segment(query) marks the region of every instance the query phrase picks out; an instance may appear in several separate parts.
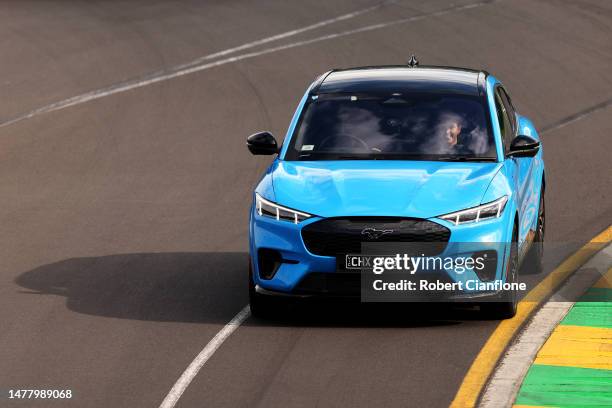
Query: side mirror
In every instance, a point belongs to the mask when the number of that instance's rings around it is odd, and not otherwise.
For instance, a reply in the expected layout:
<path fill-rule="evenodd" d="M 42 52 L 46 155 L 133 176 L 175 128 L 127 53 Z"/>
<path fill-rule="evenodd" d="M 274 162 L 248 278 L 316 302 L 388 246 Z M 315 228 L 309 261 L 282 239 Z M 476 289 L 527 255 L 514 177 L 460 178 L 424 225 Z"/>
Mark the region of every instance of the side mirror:
<path fill-rule="evenodd" d="M 250 152 L 254 155 L 270 155 L 278 153 L 279 149 L 276 141 L 274 137 L 270 132 L 265 131 L 263 132 L 259 132 L 249 136 L 247 139 L 247 146 Z"/>
<path fill-rule="evenodd" d="M 512 140 L 508 154 L 509 157 L 531 157 L 535 156 L 538 152 L 540 148 L 540 142 L 529 136 L 524 135 L 520 135 Z"/>

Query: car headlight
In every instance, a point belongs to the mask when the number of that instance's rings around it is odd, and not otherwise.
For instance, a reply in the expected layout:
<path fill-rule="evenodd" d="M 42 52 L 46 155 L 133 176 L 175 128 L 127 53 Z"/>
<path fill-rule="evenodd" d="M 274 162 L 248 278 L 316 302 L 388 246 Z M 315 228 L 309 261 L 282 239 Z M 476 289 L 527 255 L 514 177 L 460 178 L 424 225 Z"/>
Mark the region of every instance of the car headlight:
<path fill-rule="evenodd" d="M 267 200 L 256 193 L 256 211 L 261 216 L 266 216 L 280 220 L 293 222 L 296 224 L 309 218 L 313 215 L 284 207 Z"/>
<path fill-rule="evenodd" d="M 476 207 L 443 215 L 438 217 L 439 218 L 452 222 L 456 225 L 474 222 L 500 217 L 503 212 L 508 199 L 507 195 L 496 200 Z"/>

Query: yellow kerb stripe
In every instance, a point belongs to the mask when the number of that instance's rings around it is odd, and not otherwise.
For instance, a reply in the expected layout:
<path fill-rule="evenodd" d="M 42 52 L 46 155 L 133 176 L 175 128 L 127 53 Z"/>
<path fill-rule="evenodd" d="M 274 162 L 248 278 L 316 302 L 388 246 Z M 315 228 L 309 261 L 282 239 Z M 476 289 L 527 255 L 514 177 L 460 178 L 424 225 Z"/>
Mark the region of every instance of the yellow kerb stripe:
<path fill-rule="evenodd" d="M 513 407 L 511 408 L 547 408 L 542 406 L 525 405 L 513 405 Z"/>
<path fill-rule="evenodd" d="M 551 336 L 539 352 L 533 364 L 597 369 L 612 370 L 612 329 L 583 326 L 560 325 L 556 328 Z"/>

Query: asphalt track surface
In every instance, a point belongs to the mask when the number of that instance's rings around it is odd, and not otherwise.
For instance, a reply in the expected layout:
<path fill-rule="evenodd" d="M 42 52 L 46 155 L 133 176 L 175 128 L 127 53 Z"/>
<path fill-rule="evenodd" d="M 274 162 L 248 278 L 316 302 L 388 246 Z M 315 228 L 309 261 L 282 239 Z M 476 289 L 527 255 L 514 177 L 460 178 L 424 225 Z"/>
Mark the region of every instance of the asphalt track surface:
<path fill-rule="evenodd" d="M 403 63 L 411 52 L 427 63 L 485 68 L 504 81 L 519 109 L 543 130 L 547 171 L 547 241 L 568 243 L 563 253 L 552 254 L 546 261 L 548 272 L 568 253 L 609 225 L 612 220 L 610 154 L 612 150 L 612 3 L 606 1 L 506 0 L 491 2 L 347 1 L 330 2 L 202 2 L 2 1 L 0 14 L 0 388 L 69 388 L 75 393 L 71 401 L 0 401 L 3 406 L 157 407 L 196 354 L 247 302 L 247 212 L 253 187 L 270 159 L 250 156 L 243 143 L 246 135 L 265 128 L 282 138 L 300 95 L 315 76 L 333 67 Z M 419 406 L 442 407 L 449 405 L 466 371 L 496 324 L 468 311 L 450 311 L 444 317 L 355 308 L 323 306 L 299 317 L 270 322 L 249 318 L 206 363 L 176 406 Z M 199 63 L 200 69 L 174 76 L 182 65 L 214 53 L 374 6 L 366 12 Z M 207 68 L 202 63 L 242 56 Z M 147 78 L 159 79 L 135 88 L 130 85 Z M 77 98 L 97 89 L 98 99 Z M 127 81 L 127 89 L 104 94 Z M 53 105 L 77 96 L 69 106 Z"/>

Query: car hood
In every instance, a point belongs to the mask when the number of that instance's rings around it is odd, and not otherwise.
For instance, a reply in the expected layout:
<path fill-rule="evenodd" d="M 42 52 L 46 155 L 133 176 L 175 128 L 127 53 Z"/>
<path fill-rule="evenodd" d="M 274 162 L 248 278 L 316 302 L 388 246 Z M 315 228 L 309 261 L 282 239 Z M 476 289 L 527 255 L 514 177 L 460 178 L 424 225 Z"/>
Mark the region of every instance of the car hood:
<path fill-rule="evenodd" d="M 479 205 L 484 194 L 493 177 L 501 167 L 500 163 L 369 160 L 367 161 L 318 161 L 314 162 L 278 161 L 270 168 L 276 202 L 285 206 L 323 217 L 346 216 L 396 216 L 428 218 Z"/>

